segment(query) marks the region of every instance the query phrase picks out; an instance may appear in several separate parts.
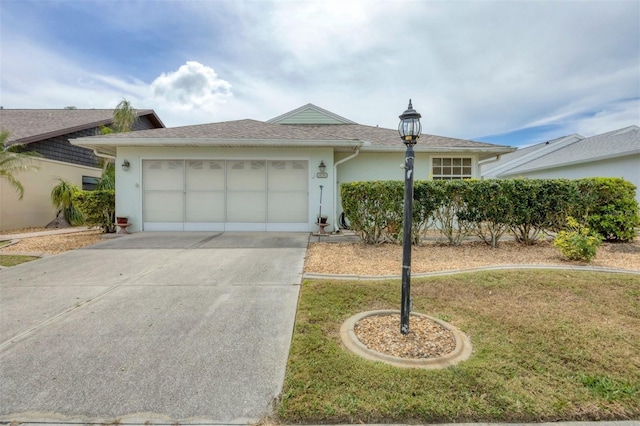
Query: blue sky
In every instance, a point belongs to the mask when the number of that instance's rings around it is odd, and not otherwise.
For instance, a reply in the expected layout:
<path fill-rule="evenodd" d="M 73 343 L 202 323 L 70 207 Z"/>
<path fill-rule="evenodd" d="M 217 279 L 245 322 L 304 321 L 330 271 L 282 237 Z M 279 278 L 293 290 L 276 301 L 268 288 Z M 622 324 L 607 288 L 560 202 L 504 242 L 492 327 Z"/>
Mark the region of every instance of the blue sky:
<path fill-rule="evenodd" d="M 422 1 L 414 0 L 324 1 L 88 0 L 0 0 L 0 104 L 5 108 L 112 108 L 125 97 L 137 108 L 153 108 L 168 127 L 248 118 L 267 120 L 310 102 L 362 124 L 394 128 L 410 97 L 421 115 L 425 133 L 519 146 L 576 133 L 588 136 L 640 123 L 640 1 Z"/>

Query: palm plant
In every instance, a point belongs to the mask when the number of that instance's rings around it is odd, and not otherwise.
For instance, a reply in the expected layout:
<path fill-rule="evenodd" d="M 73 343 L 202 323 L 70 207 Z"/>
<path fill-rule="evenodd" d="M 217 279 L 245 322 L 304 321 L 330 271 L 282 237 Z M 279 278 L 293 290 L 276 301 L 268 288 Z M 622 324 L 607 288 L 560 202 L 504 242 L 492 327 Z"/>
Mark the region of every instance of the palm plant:
<path fill-rule="evenodd" d="M 113 131 L 117 133 L 129 132 L 133 127 L 138 120 L 138 115 L 136 109 L 132 107 L 131 103 L 124 98 L 115 108 L 113 114 Z"/>
<path fill-rule="evenodd" d="M 115 165 L 111 162 L 107 162 L 103 169 L 102 175 L 96 187 L 97 190 L 115 190 Z"/>
<path fill-rule="evenodd" d="M 65 180 L 59 178 L 58 181 L 59 181 L 58 185 L 54 186 L 51 192 L 51 200 L 55 207 L 59 210 L 58 214 L 63 213 L 65 219 L 70 225 L 75 226 L 84 223 L 84 217 L 81 211 L 73 204 L 73 196 L 81 190 L 75 185 Z"/>
<path fill-rule="evenodd" d="M 11 186 L 15 189 L 19 196 L 19 199 L 22 199 L 24 195 L 24 188 L 22 184 L 15 175 L 22 171 L 37 171 L 38 167 L 32 164 L 29 157 L 39 156 L 39 154 L 32 152 L 25 152 L 21 151 L 23 144 L 8 144 L 9 132 L 3 129 L 0 133 L 0 178 L 6 179 Z"/>

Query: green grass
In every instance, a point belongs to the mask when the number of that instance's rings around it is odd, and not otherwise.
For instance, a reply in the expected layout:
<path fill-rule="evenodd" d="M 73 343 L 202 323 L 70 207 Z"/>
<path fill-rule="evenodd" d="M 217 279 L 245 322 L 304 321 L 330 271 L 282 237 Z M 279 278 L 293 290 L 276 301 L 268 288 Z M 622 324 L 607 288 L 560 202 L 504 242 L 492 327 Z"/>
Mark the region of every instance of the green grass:
<path fill-rule="evenodd" d="M 412 280 L 414 311 L 442 318 L 461 329 L 470 337 L 475 351 L 470 360 L 448 369 L 432 371 L 398 368 L 362 359 L 344 349 L 340 343 L 339 328 L 346 319 L 359 312 L 377 309 L 399 309 L 401 283 L 397 281 L 358 282 L 332 281 L 306 281 L 302 287 L 295 328 L 283 392 L 276 420 L 285 423 L 352 423 L 537 422 L 541 421 L 627 419 L 640 417 L 640 276 L 569 271 L 497 271 Z"/>
<path fill-rule="evenodd" d="M 39 258 L 34 256 L 14 255 L 8 255 L 0 254 L 0 266 L 11 267 L 23 263 L 39 259 Z"/>

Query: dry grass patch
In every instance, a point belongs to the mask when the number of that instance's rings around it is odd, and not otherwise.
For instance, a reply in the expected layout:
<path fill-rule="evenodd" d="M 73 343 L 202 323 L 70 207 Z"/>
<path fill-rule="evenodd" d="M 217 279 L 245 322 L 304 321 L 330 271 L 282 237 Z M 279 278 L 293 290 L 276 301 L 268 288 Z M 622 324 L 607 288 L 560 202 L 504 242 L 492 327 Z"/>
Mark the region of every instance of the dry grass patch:
<path fill-rule="evenodd" d="M 356 313 L 377 309 L 399 309 L 401 281 L 352 282 L 306 281 L 302 288 L 295 330 L 279 414 L 284 423 L 359 423 L 533 422 L 567 420 L 631 419 L 640 415 L 640 275 L 535 270 L 531 271 L 497 271 L 413 280 L 412 293 L 415 311 L 444 319 L 468 334 L 475 348 L 471 359 L 452 368 L 436 371 L 408 370 L 364 360 L 342 348 L 338 332 L 342 322 Z"/>
<path fill-rule="evenodd" d="M 92 229 L 86 231 L 73 233 L 43 236 L 38 237 L 22 238 L 18 243 L 8 246 L 0 247 L 0 253 L 32 253 L 57 254 L 67 251 L 84 247 L 102 241 L 101 236 L 103 232 L 99 229 Z M 27 230 L 18 230 L 11 232 L 17 234 L 23 232 L 34 232 L 47 229 L 35 228 L 31 228 Z"/>
<path fill-rule="evenodd" d="M 492 249 L 484 243 L 468 241 L 459 246 L 451 246 L 430 242 L 418 247 L 412 247 L 412 273 L 418 273 L 482 267 L 486 266 L 523 264 L 534 265 L 586 265 L 634 270 L 640 270 L 640 241 L 629 243 L 603 243 L 596 256 L 590 264 L 564 259 L 549 241 L 541 241 L 534 245 L 527 246 L 511 241 L 502 242 L 498 248 Z M 402 256 L 402 246 L 394 244 L 368 245 L 361 243 L 322 243 L 310 243 L 305 264 L 305 272 L 312 273 L 341 274 L 353 274 L 366 276 L 387 275 L 397 275 L 401 274 Z"/>

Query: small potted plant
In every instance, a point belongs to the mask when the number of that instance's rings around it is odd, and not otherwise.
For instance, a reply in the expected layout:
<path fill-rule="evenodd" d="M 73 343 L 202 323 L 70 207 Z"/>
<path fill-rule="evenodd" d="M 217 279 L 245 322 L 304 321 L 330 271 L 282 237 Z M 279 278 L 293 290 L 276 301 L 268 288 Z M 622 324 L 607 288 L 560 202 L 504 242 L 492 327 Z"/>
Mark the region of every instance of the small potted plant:
<path fill-rule="evenodd" d="M 117 216 L 116 219 L 116 223 L 119 224 L 127 224 L 128 222 L 128 216 Z"/>
<path fill-rule="evenodd" d="M 318 219 L 317 217 L 318 223 L 323 223 L 321 224 L 327 223 L 328 216 L 326 215 L 318 215 Z"/>

